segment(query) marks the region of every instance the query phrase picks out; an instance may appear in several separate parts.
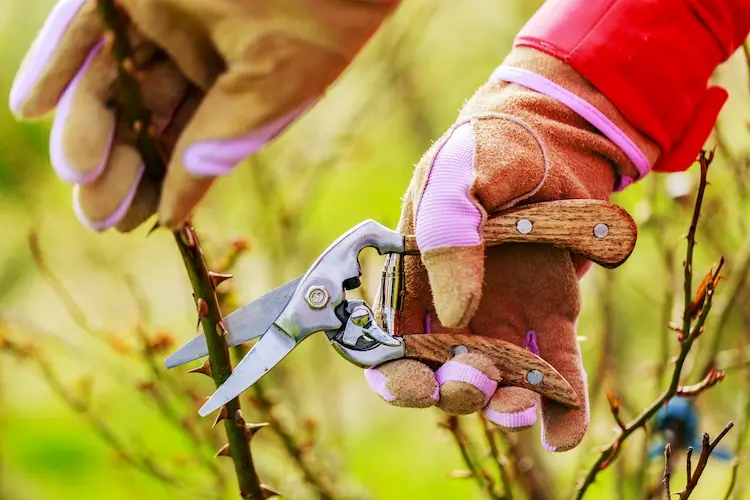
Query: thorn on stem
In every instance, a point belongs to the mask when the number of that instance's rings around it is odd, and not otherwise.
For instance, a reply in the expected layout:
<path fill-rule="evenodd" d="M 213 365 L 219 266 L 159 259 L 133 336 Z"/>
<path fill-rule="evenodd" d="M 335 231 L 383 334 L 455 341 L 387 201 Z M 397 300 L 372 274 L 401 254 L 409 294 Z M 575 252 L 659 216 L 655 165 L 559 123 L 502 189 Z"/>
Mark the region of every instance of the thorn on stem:
<path fill-rule="evenodd" d="M 231 279 L 234 275 L 227 273 L 221 273 L 209 272 L 209 275 L 215 288 L 225 281 Z"/>
<path fill-rule="evenodd" d="M 201 320 L 207 316 L 208 312 L 208 303 L 201 297 L 199 297 L 196 302 L 198 313 L 198 317 L 197 321 L 196 330 L 199 330 Z"/>
<path fill-rule="evenodd" d="M 243 413 L 241 409 L 238 409 L 235 413 L 234 417 L 235 423 L 239 428 L 245 427 L 246 423 Z"/>
<path fill-rule="evenodd" d="M 186 373 L 198 373 L 203 374 L 210 377 L 212 376 L 212 371 L 211 367 L 210 362 L 211 361 L 207 360 L 201 366 L 187 371 Z"/>
<path fill-rule="evenodd" d="M 212 428 L 214 428 L 222 421 L 228 418 L 228 409 L 226 406 L 222 406 L 214 421 L 212 425 Z"/>
<path fill-rule="evenodd" d="M 132 77 L 136 72 L 135 64 L 132 58 L 128 57 L 123 59 L 121 63 L 121 67 L 124 72 Z"/>
<path fill-rule="evenodd" d="M 223 338 L 225 338 L 228 334 L 228 332 L 222 321 L 219 321 L 216 326 L 216 330 L 218 335 Z"/>
<path fill-rule="evenodd" d="M 277 490 L 265 484 L 260 484 L 260 488 L 262 492 L 264 500 L 270 499 L 276 497 L 281 497 L 284 495 Z"/>
<path fill-rule="evenodd" d="M 230 446 L 228 442 L 227 444 L 223 445 L 216 453 L 214 458 L 222 457 L 222 456 L 226 457 L 230 457 Z"/>
<path fill-rule="evenodd" d="M 269 426 L 269 422 L 264 422 L 262 423 L 253 423 L 245 425 L 245 431 L 248 442 L 263 428 Z"/>
<path fill-rule="evenodd" d="M 154 225 L 148 232 L 146 236 L 148 237 L 149 236 L 153 234 L 154 232 L 162 227 L 160 221 L 157 220 L 157 221 Z"/>

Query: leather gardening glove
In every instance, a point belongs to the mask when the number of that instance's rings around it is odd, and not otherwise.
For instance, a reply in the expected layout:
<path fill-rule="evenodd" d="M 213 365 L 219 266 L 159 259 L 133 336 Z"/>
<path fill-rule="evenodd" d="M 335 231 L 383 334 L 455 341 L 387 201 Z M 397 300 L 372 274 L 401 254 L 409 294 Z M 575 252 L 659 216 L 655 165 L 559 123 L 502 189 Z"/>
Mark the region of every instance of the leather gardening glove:
<path fill-rule="evenodd" d="M 404 257 L 405 282 L 403 311 L 399 328 L 402 333 L 432 332 L 473 333 L 501 339 L 529 348 L 556 368 L 577 393 L 583 407 L 573 410 L 547 399 L 541 401 L 544 446 L 552 452 L 572 449 L 583 439 L 589 420 L 587 385 L 575 329 L 580 307 L 578 281 L 591 263 L 547 244 L 506 244 L 486 249 L 480 236 L 488 215 L 520 204 L 563 199 L 609 200 L 611 192 L 646 172 L 659 150 L 630 127 L 606 98 L 563 62 L 530 48 L 514 49 L 506 61 L 464 106 L 455 124 L 424 154 L 407 191 L 398 230 L 405 234 L 416 234 L 422 257 Z M 498 387 L 499 375 L 491 359 L 481 354 L 467 353 L 455 356 L 435 372 L 416 360 L 396 360 L 365 371 L 369 385 L 383 398 L 394 405 L 412 407 L 436 406 L 452 414 L 468 414 L 481 410 L 488 419 L 507 429 L 523 429 L 537 422 L 538 394 L 518 387 Z M 613 143 L 601 130 L 615 138 Z"/>
<path fill-rule="evenodd" d="M 391 12 L 399 1 L 335 0 L 116 0 L 130 17 L 128 32 L 145 106 L 153 113 L 153 124 L 167 140 L 168 169 L 162 187 L 146 176 L 128 126 L 109 103 L 115 98 L 116 65 L 104 36 L 95 0 L 59 0 L 26 56 L 10 94 L 10 109 L 20 118 L 37 118 L 57 108 L 50 139 L 51 162 L 59 178 L 74 185 L 74 209 L 81 222 L 94 230 L 133 230 L 158 209 L 161 224 L 175 229 L 185 221 L 217 176 L 229 173 L 237 164 L 271 140 L 321 97 Z"/>

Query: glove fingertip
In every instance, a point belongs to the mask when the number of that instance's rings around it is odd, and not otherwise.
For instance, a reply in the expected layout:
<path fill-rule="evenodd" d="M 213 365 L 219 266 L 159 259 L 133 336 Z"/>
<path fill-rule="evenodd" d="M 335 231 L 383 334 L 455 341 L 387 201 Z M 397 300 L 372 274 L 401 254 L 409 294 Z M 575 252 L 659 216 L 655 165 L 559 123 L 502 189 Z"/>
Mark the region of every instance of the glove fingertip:
<path fill-rule="evenodd" d="M 34 41 L 14 79 L 9 97 L 9 106 L 12 113 L 19 119 L 27 119 L 41 117 L 53 108 L 58 98 L 101 33 L 98 18 L 94 7 L 88 7 L 86 0 L 62 0 L 55 5 Z"/>
<path fill-rule="evenodd" d="M 387 389 L 387 378 L 381 371 L 376 368 L 368 368 L 364 370 L 365 378 L 370 388 L 387 402 L 392 402 L 397 398 Z"/>
<path fill-rule="evenodd" d="M 449 328 L 459 328 L 467 326 L 475 314 L 481 300 L 484 274 L 484 244 L 467 247 L 447 247 L 432 249 L 422 254 L 422 260 L 427 270 L 435 307 L 437 315 L 443 325 Z"/>

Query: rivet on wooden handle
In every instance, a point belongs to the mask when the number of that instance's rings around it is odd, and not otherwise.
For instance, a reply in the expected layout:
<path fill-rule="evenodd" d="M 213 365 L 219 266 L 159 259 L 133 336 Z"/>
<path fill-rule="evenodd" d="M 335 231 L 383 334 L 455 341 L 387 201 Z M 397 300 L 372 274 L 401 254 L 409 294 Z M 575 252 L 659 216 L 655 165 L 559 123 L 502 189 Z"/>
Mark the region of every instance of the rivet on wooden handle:
<path fill-rule="evenodd" d="M 637 228 L 632 217 L 621 207 L 602 200 L 563 200 L 537 203 L 513 208 L 491 216 L 485 224 L 483 234 L 486 244 L 491 246 L 506 243 L 538 243 L 549 244 L 578 254 L 604 267 L 613 268 L 623 264 L 633 251 L 637 238 Z M 413 255 L 420 254 L 414 235 L 405 236 L 405 254 Z"/>
<path fill-rule="evenodd" d="M 521 347 L 506 341 L 475 334 L 412 334 L 403 336 L 405 347 L 405 357 L 435 364 L 443 364 L 459 352 L 479 352 L 491 358 L 500 372 L 502 379 L 499 385 L 508 385 L 525 388 L 564 405 L 576 409 L 580 407 L 580 402 L 576 393 L 565 378 L 553 367 L 540 357 Z M 460 346 L 464 349 L 458 352 L 454 349 Z"/>

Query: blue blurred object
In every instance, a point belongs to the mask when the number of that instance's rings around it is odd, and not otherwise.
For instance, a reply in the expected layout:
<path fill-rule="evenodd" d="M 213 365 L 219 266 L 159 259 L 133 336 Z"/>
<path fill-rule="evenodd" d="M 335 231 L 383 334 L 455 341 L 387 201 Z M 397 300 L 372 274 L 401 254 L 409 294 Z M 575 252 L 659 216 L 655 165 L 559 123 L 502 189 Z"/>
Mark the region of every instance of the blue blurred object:
<path fill-rule="evenodd" d="M 657 413 L 654 418 L 653 428 L 659 439 L 651 448 L 649 452 L 649 459 L 653 460 L 663 455 L 666 444 L 670 442 L 672 451 L 685 450 L 689 447 L 693 448 L 694 452 L 700 453 L 702 446 L 702 437 L 699 432 L 699 415 L 690 399 L 682 397 L 674 397 L 663 407 Z M 712 456 L 723 461 L 729 461 L 733 456 L 730 451 L 717 447 L 712 451 Z"/>

